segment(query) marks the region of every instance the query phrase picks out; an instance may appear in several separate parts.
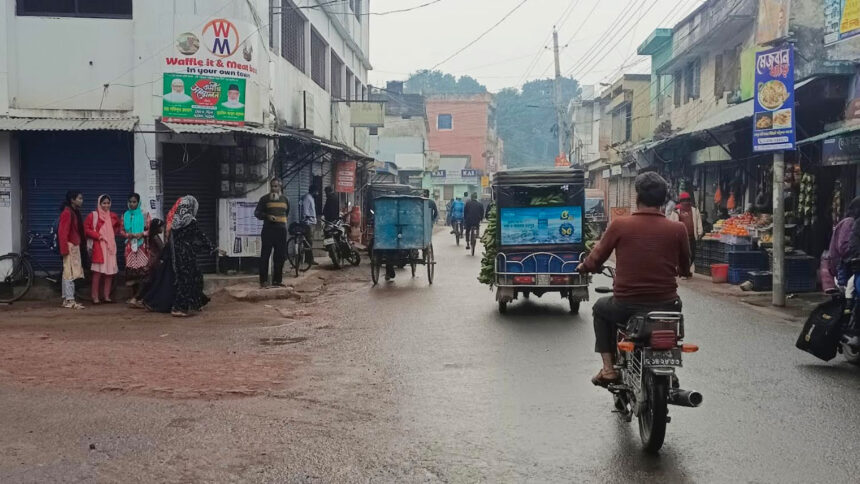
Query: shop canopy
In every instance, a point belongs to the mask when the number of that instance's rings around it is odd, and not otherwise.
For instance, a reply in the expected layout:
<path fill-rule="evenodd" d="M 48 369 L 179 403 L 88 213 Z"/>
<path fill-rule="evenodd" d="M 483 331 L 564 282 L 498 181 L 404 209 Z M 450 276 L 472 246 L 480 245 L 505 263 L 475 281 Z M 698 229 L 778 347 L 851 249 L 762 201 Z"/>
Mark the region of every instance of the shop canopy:
<path fill-rule="evenodd" d="M 45 118 L 23 117 L 0 117 L 0 131 L 121 131 L 132 132 L 138 121 L 137 117 L 109 118 Z"/>
<path fill-rule="evenodd" d="M 800 146 L 845 134 L 848 134 L 853 132 L 860 131 L 860 125 L 853 125 L 851 126 L 845 126 L 825 132 L 821 134 L 800 140 L 796 144 Z"/>

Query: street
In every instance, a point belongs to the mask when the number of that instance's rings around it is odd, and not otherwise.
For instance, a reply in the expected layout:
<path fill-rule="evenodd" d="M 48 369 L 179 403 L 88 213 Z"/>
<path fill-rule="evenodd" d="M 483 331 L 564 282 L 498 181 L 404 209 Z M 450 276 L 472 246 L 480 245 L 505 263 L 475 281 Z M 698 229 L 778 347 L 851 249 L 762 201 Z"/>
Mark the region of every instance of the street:
<path fill-rule="evenodd" d="M 491 293 L 475 280 L 481 258 L 468 256 L 446 232 L 436 234 L 437 281 L 429 287 L 420 266 L 416 280 L 401 270 L 394 282 L 370 288 L 368 266 L 330 275 L 323 292 L 312 303 L 232 301 L 221 293 L 203 315 L 187 320 L 101 307 L 56 319 L 47 305 L 10 307 L 2 312 L 0 375 L 0 482 L 86 481 L 163 482 L 245 481 L 262 482 L 642 482 L 856 482 L 854 455 L 858 449 L 856 403 L 860 397 L 860 370 L 837 360 L 824 364 L 792 347 L 800 326 L 706 294 L 683 290 L 688 341 L 701 345 L 700 353 L 688 355 L 680 375 L 682 387 L 702 391 L 706 401 L 700 409 L 670 408 L 672 419 L 661 456 L 653 458 L 640 451 L 637 423 L 623 423 L 611 411 L 611 396 L 588 381 L 599 368 L 588 305 L 576 318 L 567 313 L 567 303 L 551 296 L 514 303 L 505 317 L 499 315 Z"/>

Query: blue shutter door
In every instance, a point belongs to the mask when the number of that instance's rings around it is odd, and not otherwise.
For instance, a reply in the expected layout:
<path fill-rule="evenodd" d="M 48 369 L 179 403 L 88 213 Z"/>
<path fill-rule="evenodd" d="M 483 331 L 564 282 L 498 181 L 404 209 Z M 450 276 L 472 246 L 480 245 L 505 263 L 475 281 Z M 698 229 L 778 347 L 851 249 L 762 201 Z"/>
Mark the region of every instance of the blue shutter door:
<path fill-rule="evenodd" d="M 23 174 L 26 230 L 47 234 L 58 217 L 67 190 L 81 190 L 84 195 L 84 204 L 81 211 L 84 218 L 95 209 L 99 194 L 109 194 L 112 199 L 112 209 L 120 218 L 125 211 L 127 195 L 133 191 L 133 138 L 131 133 L 106 131 L 88 132 L 43 132 L 23 133 L 19 135 Z M 60 256 L 35 243 L 30 249 L 30 253 L 38 264 L 51 271 L 60 271 L 62 266 Z M 120 267 L 124 266 L 124 242 L 118 239 L 118 251 Z"/>

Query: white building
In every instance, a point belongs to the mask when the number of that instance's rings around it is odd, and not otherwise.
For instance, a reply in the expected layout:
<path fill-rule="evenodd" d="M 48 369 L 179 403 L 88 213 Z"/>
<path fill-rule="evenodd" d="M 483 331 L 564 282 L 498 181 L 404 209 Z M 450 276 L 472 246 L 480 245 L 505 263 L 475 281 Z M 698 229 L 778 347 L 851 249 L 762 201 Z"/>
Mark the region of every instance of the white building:
<path fill-rule="evenodd" d="M 26 231 L 48 231 L 67 189 L 83 190 L 86 211 L 93 210 L 99 193 L 112 195 L 114 212 L 122 213 L 128 192 L 140 192 L 144 208 L 160 217 L 180 195 L 194 194 L 200 202 L 199 223 L 232 256 L 251 256 L 257 253 L 255 238 L 248 233 L 247 207 L 227 200 L 255 200 L 266 188 L 267 175 L 280 175 L 287 184 L 293 215 L 298 211 L 298 198 L 312 184 L 333 185 L 336 161 L 364 160 L 367 149 L 367 128 L 352 128 L 349 101 L 367 98 L 369 27 L 369 0 L 133 0 L 94 2 L 79 0 L 0 0 L 0 197 L 0 240 L 0 254 L 23 249 Z M 38 257 L 57 266 L 56 256 L 36 251 Z"/>

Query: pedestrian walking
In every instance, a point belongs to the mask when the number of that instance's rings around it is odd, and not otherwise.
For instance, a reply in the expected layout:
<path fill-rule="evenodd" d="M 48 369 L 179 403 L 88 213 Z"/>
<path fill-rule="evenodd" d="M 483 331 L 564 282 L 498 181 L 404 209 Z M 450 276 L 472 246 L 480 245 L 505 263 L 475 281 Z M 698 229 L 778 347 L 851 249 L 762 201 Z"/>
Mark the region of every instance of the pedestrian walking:
<path fill-rule="evenodd" d="M 110 210 L 112 201 L 109 195 L 104 194 L 99 196 L 96 209 L 88 215 L 84 223 L 84 231 L 87 237 L 87 246 L 91 261 L 92 281 L 91 293 L 93 304 L 112 303 L 111 295 L 113 279 L 118 271 L 116 235 L 122 231 L 118 216 Z"/>
<path fill-rule="evenodd" d="M 72 309 L 84 309 L 84 306 L 77 302 L 75 296 L 75 280 L 84 278 L 83 264 L 81 250 L 81 245 L 84 239 L 83 221 L 80 212 L 80 208 L 83 203 L 83 197 L 81 191 L 71 190 L 66 193 L 59 219 L 57 237 L 59 245 L 58 249 L 62 257 L 63 269 L 61 286 L 62 292 L 62 307 Z"/>
<path fill-rule="evenodd" d="M 305 195 L 302 200 L 300 213 L 301 217 L 301 222 L 305 227 L 305 234 L 312 245 L 312 229 L 317 223 L 316 198 L 319 194 L 319 189 L 316 187 L 311 187 L 309 191 Z M 314 259 L 313 254 L 313 248 L 307 249 L 306 258 L 311 265 L 317 265 L 317 263 Z"/>
<path fill-rule="evenodd" d="M 149 212 L 144 213 L 140 206 L 140 195 L 132 192 L 127 199 L 127 210 L 123 215 L 121 235 L 125 240 L 125 284 L 132 288 L 132 298 L 127 302 L 132 305 L 137 304 L 136 296 L 139 292 L 141 279 L 145 276 L 149 268 L 149 261 L 150 257 L 149 248 L 147 243 L 151 220 Z"/>
<path fill-rule="evenodd" d="M 201 310 L 209 302 L 209 298 L 203 292 L 203 275 L 197 263 L 197 253 L 201 252 L 213 254 L 220 251 L 215 246 L 201 230 L 196 219 L 199 205 L 195 197 L 188 194 L 177 201 L 170 213 L 172 219 L 168 223 L 169 235 L 158 273 L 153 281 L 153 285 L 144 298 L 144 304 L 147 309 L 158 312 L 169 312 L 176 317 L 186 317 Z"/>
<path fill-rule="evenodd" d="M 698 209 L 692 205 L 692 199 L 689 193 L 683 191 L 679 198 L 680 202 L 668 218 L 673 221 L 678 222 L 682 222 L 686 228 L 690 247 L 691 261 L 695 261 L 696 248 L 697 242 L 704 234 L 702 217 Z"/>
<path fill-rule="evenodd" d="M 156 218 L 150 221 L 146 241 L 146 245 L 149 257 L 147 266 L 139 281 L 137 292 L 133 294 L 132 302 L 129 303 L 132 308 L 144 308 L 143 302 L 143 298 L 152 286 L 152 282 L 159 267 L 161 258 L 165 244 L 162 235 L 165 223 L 160 219 Z"/>
<path fill-rule="evenodd" d="M 280 179 L 274 177 L 270 182 L 270 192 L 262 197 L 259 201 L 254 214 L 256 218 L 263 221 L 261 236 L 262 243 L 259 272 L 259 280 L 261 288 L 267 287 L 269 280 L 269 260 L 273 253 L 273 262 L 272 285 L 276 287 L 283 287 L 282 278 L 286 255 L 287 223 L 289 212 L 289 202 L 282 192 L 282 185 Z"/>

